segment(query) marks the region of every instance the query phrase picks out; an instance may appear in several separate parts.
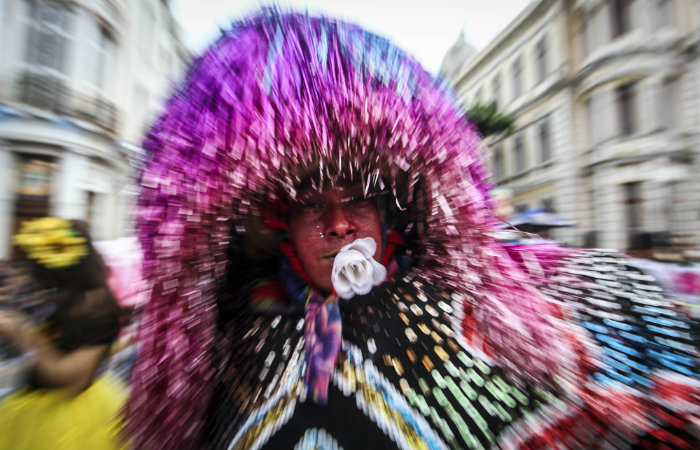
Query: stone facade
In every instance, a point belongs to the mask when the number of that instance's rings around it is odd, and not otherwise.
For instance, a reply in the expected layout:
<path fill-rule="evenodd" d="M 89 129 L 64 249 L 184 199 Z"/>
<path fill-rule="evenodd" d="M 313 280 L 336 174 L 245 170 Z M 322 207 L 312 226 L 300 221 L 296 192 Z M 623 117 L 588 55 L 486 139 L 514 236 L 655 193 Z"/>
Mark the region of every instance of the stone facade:
<path fill-rule="evenodd" d="M 0 0 L 0 99 L 0 258 L 11 256 L 10 238 L 22 220 L 48 215 L 88 221 L 95 240 L 113 239 L 129 234 L 133 228 L 130 216 L 135 198 L 134 169 L 129 160 L 140 151 L 138 146 L 146 126 L 173 87 L 168 78 L 177 79 L 190 57 L 181 40 L 181 31 L 172 16 L 168 2 L 163 0 Z"/>
<path fill-rule="evenodd" d="M 696 0 L 661 1 L 657 0 L 612 1 L 594 0 L 561 1 L 541 0 L 533 2 L 483 50 L 464 63 L 460 71 L 451 78 L 464 105 L 497 100 L 500 109 L 517 115 L 516 131 L 508 136 L 488 137 L 489 159 L 496 183 L 513 191 L 515 205 L 521 208 L 548 206 L 566 219 L 577 221 L 578 227 L 556 230 L 553 236 L 574 245 L 584 245 L 587 236 L 596 235 L 595 246 L 626 249 L 633 233 L 663 231 L 700 237 L 700 178 L 698 174 L 700 153 L 700 3 Z"/>

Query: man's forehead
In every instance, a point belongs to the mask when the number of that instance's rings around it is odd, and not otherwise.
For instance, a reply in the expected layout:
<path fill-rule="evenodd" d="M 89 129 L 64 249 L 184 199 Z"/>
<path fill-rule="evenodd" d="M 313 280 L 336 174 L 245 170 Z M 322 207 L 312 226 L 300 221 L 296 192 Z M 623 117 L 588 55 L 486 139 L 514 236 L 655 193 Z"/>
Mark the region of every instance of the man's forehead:
<path fill-rule="evenodd" d="M 305 199 L 317 197 L 341 197 L 353 196 L 363 194 L 364 190 L 362 183 L 358 182 L 347 186 L 326 186 L 321 189 L 316 189 L 309 187 L 307 187 L 298 191 L 298 197 L 301 199 Z"/>

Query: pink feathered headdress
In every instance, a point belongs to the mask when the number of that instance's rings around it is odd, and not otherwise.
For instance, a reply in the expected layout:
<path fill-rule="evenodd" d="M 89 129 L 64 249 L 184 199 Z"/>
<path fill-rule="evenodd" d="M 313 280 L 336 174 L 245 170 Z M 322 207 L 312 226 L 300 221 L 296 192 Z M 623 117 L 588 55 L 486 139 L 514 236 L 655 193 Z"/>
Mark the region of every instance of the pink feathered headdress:
<path fill-rule="evenodd" d="M 534 289 L 529 278 L 491 236 L 493 219 L 479 137 L 450 89 L 390 42 L 346 23 L 308 15 L 266 11 L 234 25 L 195 62 L 183 84 L 143 143 L 150 156 L 141 178 L 142 189 L 138 209 L 138 231 L 144 252 L 144 274 L 152 285 L 152 296 L 144 312 L 139 358 L 133 376 L 133 393 L 128 407 L 130 433 L 139 448 L 191 448 L 199 446 L 210 397 L 215 336 L 217 286 L 224 281 L 231 224 L 255 209 L 255 204 L 294 196 L 301 167 L 313 168 L 317 185 L 342 176 L 393 190 L 397 212 L 405 209 L 418 240 L 419 260 L 412 274 L 460 296 L 486 339 L 488 353 L 523 379 L 543 380 L 560 372 L 570 359 L 555 326 L 550 304 Z"/>

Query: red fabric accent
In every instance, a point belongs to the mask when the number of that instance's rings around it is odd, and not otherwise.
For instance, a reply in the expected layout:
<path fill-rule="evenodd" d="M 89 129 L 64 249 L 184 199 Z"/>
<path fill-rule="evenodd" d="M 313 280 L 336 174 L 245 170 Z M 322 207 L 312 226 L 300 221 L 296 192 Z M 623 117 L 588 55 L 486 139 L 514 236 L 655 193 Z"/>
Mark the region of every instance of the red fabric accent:
<path fill-rule="evenodd" d="M 268 228 L 274 230 L 289 230 L 289 225 L 285 222 L 277 217 L 269 210 L 265 208 L 261 208 L 262 214 L 263 224 Z"/>
<path fill-rule="evenodd" d="M 311 280 L 307 273 L 306 273 L 292 244 L 287 241 L 282 241 L 279 245 L 281 251 L 287 258 L 292 268 L 302 279 L 305 283 L 311 284 Z"/>
<path fill-rule="evenodd" d="M 387 240 L 386 247 L 382 261 L 382 265 L 388 268 L 390 262 L 398 246 L 405 246 L 405 242 L 403 238 L 400 234 L 395 231 L 391 230 L 387 235 Z"/>
<path fill-rule="evenodd" d="M 288 303 L 286 300 L 286 292 L 283 285 L 280 280 L 274 280 L 259 285 L 253 288 L 250 298 L 252 302 L 258 303 L 268 299 L 272 300 L 276 302 Z"/>
<path fill-rule="evenodd" d="M 311 284 L 311 280 L 310 278 L 304 269 L 292 244 L 285 240 L 280 242 L 279 247 L 281 251 L 287 258 L 292 268 L 302 279 L 306 283 Z M 274 230 L 289 230 L 289 225 L 285 222 L 277 217 L 268 208 L 261 208 L 263 223 L 267 228 Z M 285 206 L 281 202 L 271 207 L 279 211 Z"/>

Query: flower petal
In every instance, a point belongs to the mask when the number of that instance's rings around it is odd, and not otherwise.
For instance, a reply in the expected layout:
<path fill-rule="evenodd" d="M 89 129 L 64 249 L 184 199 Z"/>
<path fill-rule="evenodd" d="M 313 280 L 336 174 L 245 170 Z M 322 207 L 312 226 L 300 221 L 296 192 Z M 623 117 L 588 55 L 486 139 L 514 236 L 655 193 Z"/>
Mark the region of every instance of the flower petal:
<path fill-rule="evenodd" d="M 373 238 L 367 237 L 368 238 L 357 239 L 351 243 L 345 246 L 341 250 L 341 252 L 352 249 L 357 251 L 361 253 L 364 257 L 368 259 L 373 257 L 376 252 L 377 245 Z"/>
<path fill-rule="evenodd" d="M 358 239 L 343 247 L 335 257 L 331 276 L 334 289 L 337 295 L 344 299 L 350 299 L 356 294 L 363 295 L 369 293 L 374 285 L 380 285 L 386 277 L 386 270 L 384 266 L 375 261 L 373 257 L 377 249 L 375 239 L 369 238 Z"/>
<path fill-rule="evenodd" d="M 381 264 L 377 262 L 372 258 L 370 261 L 373 269 L 372 274 L 372 284 L 375 286 L 379 285 L 385 281 L 387 272 L 385 267 Z"/>

